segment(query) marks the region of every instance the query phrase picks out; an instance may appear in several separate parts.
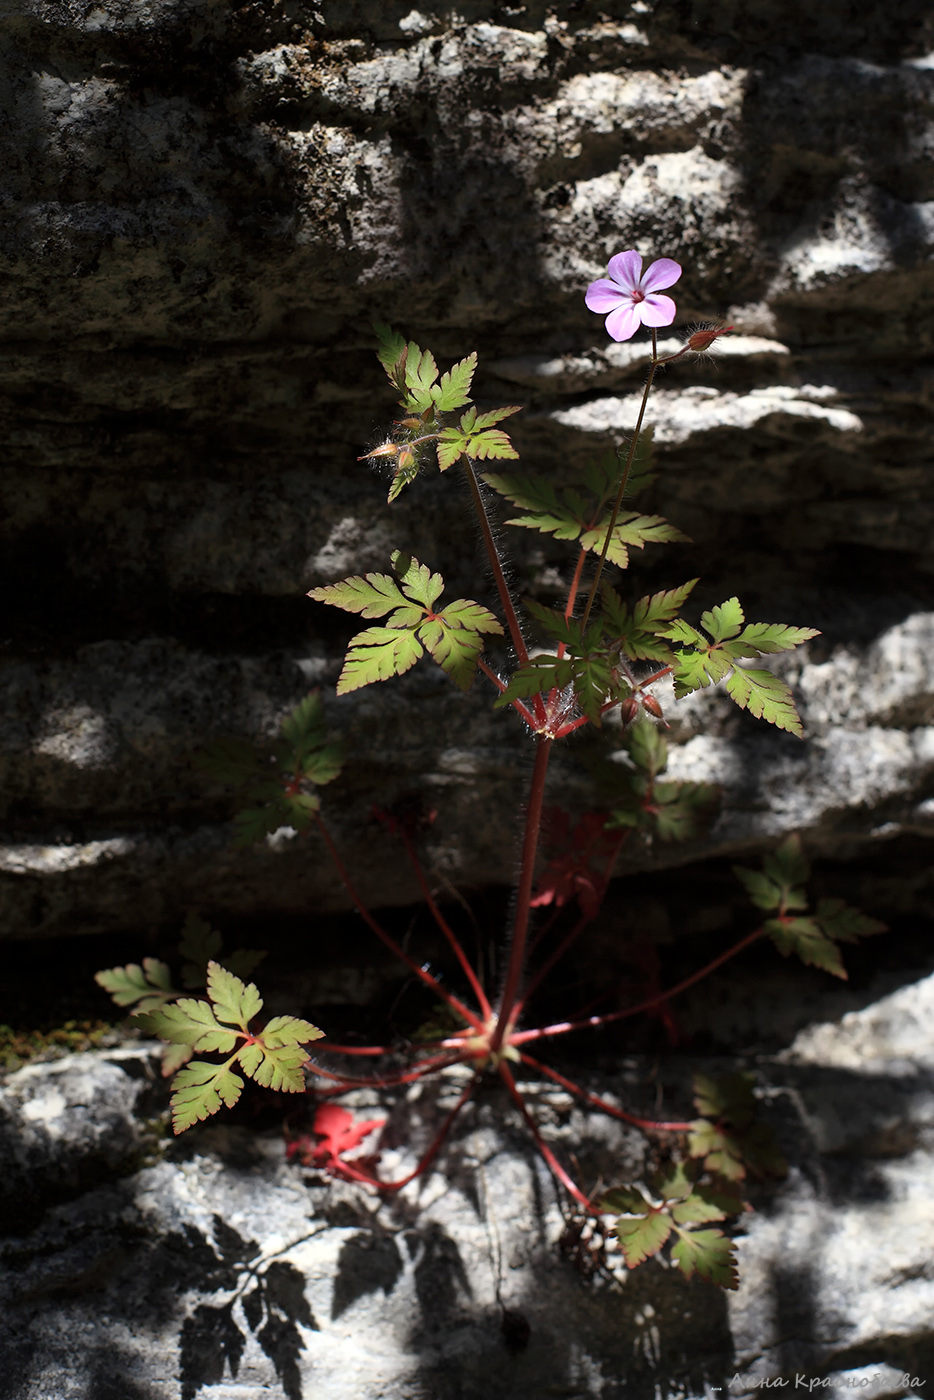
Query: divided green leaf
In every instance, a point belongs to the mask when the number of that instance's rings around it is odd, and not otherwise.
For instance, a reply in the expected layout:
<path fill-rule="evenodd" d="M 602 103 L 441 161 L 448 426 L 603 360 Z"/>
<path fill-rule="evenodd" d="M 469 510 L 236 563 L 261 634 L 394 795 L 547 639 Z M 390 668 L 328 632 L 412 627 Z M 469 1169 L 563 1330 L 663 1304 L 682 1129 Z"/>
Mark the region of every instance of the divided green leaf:
<path fill-rule="evenodd" d="M 469 403 L 469 393 L 477 362 L 477 352 L 472 352 L 441 377 L 440 382 L 432 388 L 431 395 L 437 410 L 441 412 L 452 411 Z"/>
<path fill-rule="evenodd" d="M 244 1081 L 226 1065 L 216 1065 L 201 1061 L 195 1061 L 179 1071 L 174 1080 L 171 1106 L 174 1133 L 178 1134 L 217 1112 L 222 1106 L 233 1107 L 239 1099 Z"/>
<path fill-rule="evenodd" d="M 423 649 L 413 631 L 374 627 L 357 634 L 352 638 L 337 685 L 337 695 L 343 695 L 378 681 L 386 680 L 392 676 L 405 674 L 423 654 Z"/>
<path fill-rule="evenodd" d="M 672 1248 L 671 1257 L 688 1279 L 696 1273 L 702 1278 L 723 1288 L 733 1290 L 738 1289 L 737 1261 L 733 1242 L 718 1229 L 702 1229 L 689 1232 L 681 1232 L 678 1240 Z"/>
<path fill-rule="evenodd" d="M 110 994 L 116 1005 L 126 1007 L 136 1004 L 141 1012 L 160 1006 L 177 995 L 171 984 L 171 974 L 168 965 L 158 959 L 144 958 L 141 966 L 134 963 L 98 972 L 95 976 L 95 981 Z"/>

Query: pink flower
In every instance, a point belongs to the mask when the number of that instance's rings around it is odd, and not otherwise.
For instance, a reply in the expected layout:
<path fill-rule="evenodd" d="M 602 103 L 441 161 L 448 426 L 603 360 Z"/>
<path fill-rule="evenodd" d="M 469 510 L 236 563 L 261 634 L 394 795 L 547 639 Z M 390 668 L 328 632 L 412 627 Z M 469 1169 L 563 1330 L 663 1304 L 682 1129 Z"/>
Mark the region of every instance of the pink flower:
<path fill-rule="evenodd" d="M 662 290 L 673 286 L 681 276 L 682 268 L 676 261 L 664 258 L 654 261 L 643 274 L 641 255 L 633 249 L 613 256 L 608 265 L 609 279 L 602 278 L 589 285 L 585 298 L 586 305 L 592 311 L 606 315 L 606 331 L 614 341 L 629 340 L 641 324 L 654 327 L 671 325 L 676 313 L 676 303 L 669 297 L 657 294 Z"/>

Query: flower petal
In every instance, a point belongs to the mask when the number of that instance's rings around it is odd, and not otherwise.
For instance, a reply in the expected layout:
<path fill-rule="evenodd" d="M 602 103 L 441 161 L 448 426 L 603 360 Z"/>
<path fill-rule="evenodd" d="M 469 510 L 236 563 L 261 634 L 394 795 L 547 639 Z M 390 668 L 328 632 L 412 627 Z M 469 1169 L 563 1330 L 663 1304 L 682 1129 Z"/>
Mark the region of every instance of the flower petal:
<path fill-rule="evenodd" d="M 639 285 L 642 268 L 642 257 L 636 250 L 628 250 L 616 255 L 610 259 L 608 266 L 609 277 L 624 288 L 631 289 Z"/>
<path fill-rule="evenodd" d="M 637 310 L 641 313 L 640 318 L 643 324 L 652 327 L 667 326 L 673 322 L 676 312 L 676 304 L 671 298 L 663 295 L 649 295 L 643 302 L 639 304 Z"/>
<path fill-rule="evenodd" d="M 612 339 L 619 342 L 630 339 L 640 325 L 643 319 L 640 313 L 643 309 L 644 303 L 637 306 L 630 303 L 619 307 L 607 316 L 605 324 L 606 330 Z"/>
<path fill-rule="evenodd" d="M 669 288 L 675 284 L 682 274 L 682 266 L 672 259 L 663 258 L 655 261 L 648 267 L 641 280 L 641 289 L 646 293 Z"/>
<path fill-rule="evenodd" d="M 585 305 L 592 311 L 605 314 L 613 310 L 622 303 L 631 304 L 631 295 L 616 283 L 604 278 L 596 281 L 589 286 L 585 295 Z"/>

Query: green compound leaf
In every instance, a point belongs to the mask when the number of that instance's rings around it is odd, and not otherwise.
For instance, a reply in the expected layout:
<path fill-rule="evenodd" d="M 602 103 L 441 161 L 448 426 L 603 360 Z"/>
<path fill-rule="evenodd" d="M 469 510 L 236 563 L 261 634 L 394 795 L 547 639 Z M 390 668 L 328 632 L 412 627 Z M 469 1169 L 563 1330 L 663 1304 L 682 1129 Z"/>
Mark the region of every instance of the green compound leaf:
<path fill-rule="evenodd" d="M 621 1215 L 614 1229 L 628 1268 L 634 1268 L 659 1251 L 667 1241 L 672 1231 L 672 1222 L 667 1211 L 654 1209 L 643 1200 L 643 1208 L 649 1213 L 639 1216 Z"/>
<path fill-rule="evenodd" d="M 781 908 L 783 889 L 762 872 L 739 866 L 733 866 L 733 872 L 745 887 L 752 901 L 758 908 L 769 911 Z"/>
<path fill-rule="evenodd" d="M 602 550 L 610 518 L 605 503 L 609 490 L 603 490 L 595 501 L 574 488 L 558 488 L 553 483 L 529 476 L 502 476 L 485 472 L 483 481 L 514 504 L 531 513 L 507 520 L 507 524 L 540 531 L 562 540 L 579 540 L 582 548 L 599 554 Z M 628 546 L 642 547 L 646 544 L 683 540 L 687 538 L 661 517 L 641 515 L 633 512 L 621 512 L 615 524 L 607 557 L 611 563 L 625 569 L 628 563 Z"/>
<path fill-rule="evenodd" d="M 309 591 L 307 596 L 349 612 L 358 613 L 367 618 L 382 617 L 396 607 L 405 605 L 406 601 L 395 579 L 387 575 L 379 573 L 369 573 L 364 576 L 353 576 L 335 584 L 322 586 Z"/>
<path fill-rule="evenodd" d="M 671 1257 L 687 1278 L 691 1278 L 696 1273 L 700 1277 L 725 1289 L 734 1290 L 738 1287 L 737 1262 L 733 1242 L 718 1229 L 702 1229 L 689 1232 L 680 1232 L 678 1240 L 672 1248 Z"/>
<path fill-rule="evenodd" d="M 805 964 L 820 968 L 843 980 L 848 979 L 839 950 L 835 942 L 826 936 L 815 919 L 807 917 L 785 917 L 767 920 L 763 927 L 781 954 L 786 957 L 793 953 L 797 954 Z"/>
<path fill-rule="evenodd" d="M 201 1061 L 194 1061 L 175 1076 L 171 1105 L 174 1132 L 178 1134 L 217 1112 L 222 1106 L 233 1107 L 239 1099 L 244 1081 L 226 1065 L 216 1065 Z"/>
<path fill-rule="evenodd" d="M 284 719 L 280 726 L 280 733 L 284 741 L 295 750 L 303 750 L 316 747 L 324 743 L 326 736 L 326 726 L 323 705 L 319 691 L 313 691 L 303 698 Z"/>
<path fill-rule="evenodd" d="M 248 1023 L 262 1008 L 263 1001 L 255 984 L 247 984 L 216 962 L 210 961 L 207 970 L 207 991 L 219 1021 L 236 1026 L 245 1031 Z"/>
<path fill-rule="evenodd" d="M 432 399 L 439 412 L 451 411 L 469 403 L 469 392 L 477 363 L 477 352 L 472 352 L 441 377 L 440 383 L 432 387 L 431 394 Z"/>
<path fill-rule="evenodd" d="M 751 714 L 801 738 L 803 734 L 802 724 L 794 703 L 791 691 L 785 682 L 770 672 L 737 668 L 726 682 L 727 693 L 741 709 L 748 709 Z"/>
<path fill-rule="evenodd" d="M 634 764 L 653 778 L 664 770 L 667 765 L 668 750 L 666 741 L 658 728 L 645 719 L 632 726 L 629 737 L 629 754 Z"/>
<path fill-rule="evenodd" d="M 605 583 L 602 590 L 604 624 L 607 631 L 630 660 L 655 660 L 667 663 L 672 660 L 672 651 L 659 634 L 659 629 L 671 623 L 696 583 L 696 579 L 678 588 L 642 598 L 630 609 L 617 592 Z"/>
<path fill-rule="evenodd" d="M 423 654 L 423 649 L 413 631 L 374 627 L 353 636 L 337 686 L 337 695 L 343 695 L 378 681 L 386 680 L 392 676 L 405 674 Z"/>
<path fill-rule="evenodd" d="M 137 1005 L 139 1011 L 146 1011 L 159 1006 L 178 995 L 171 985 L 171 974 L 168 965 L 156 959 L 146 957 L 141 965 L 134 963 L 101 971 L 95 975 L 95 981 L 110 994 L 116 1005 L 123 1007 Z"/>

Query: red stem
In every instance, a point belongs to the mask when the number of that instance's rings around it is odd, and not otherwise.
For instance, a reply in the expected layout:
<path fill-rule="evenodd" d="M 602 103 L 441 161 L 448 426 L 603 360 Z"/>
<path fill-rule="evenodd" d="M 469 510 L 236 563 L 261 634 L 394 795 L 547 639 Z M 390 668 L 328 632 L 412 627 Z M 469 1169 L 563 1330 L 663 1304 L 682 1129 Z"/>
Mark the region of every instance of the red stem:
<path fill-rule="evenodd" d="M 601 908 L 613 869 L 629 831 L 624 830 L 615 844 L 607 863 L 603 878 L 603 894 L 598 908 L 591 914 L 584 914 L 548 958 L 542 967 L 538 969 L 528 984 L 523 995 L 516 1008 L 516 1017 L 544 978 L 574 943 L 588 923 L 594 919 Z"/>
<path fill-rule="evenodd" d="M 371 1076 L 353 1077 L 335 1073 L 311 1062 L 306 1062 L 306 1068 L 316 1076 L 333 1081 L 338 1087 L 331 1091 L 318 1091 L 325 1093 L 343 1093 L 351 1089 L 368 1087 L 387 1088 L 415 1082 L 429 1073 L 447 1068 L 470 1058 L 466 1053 L 453 1056 L 437 1057 L 421 1062 L 412 1069 L 381 1076 Z"/>
<path fill-rule="evenodd" d="M 478 1001 L 484 1021 L 491 1017 L 492 1009 L 481 984 L 458 939 L 438 907 L 429 888 L 416 853 L 408 834 L 400 828 L 400 834 L 424 897 L 431 913 L 455 954 L 465 974 Z"/>
<path fill-rule="evenodd" d="M 500 561 L 472 462 L 465 456 L 463 460 L 484 543 L 512 640 L 520 665 L 527 665 L 529 660 L 526 646 Z"/>
<path fill-rule="evenodd" d="M 411 1173 L 395 1182 L 385 1182 L 354 1167 L 352 1163 L 340 1161 L 337 1164 L 341 1174 L 346 1174 L 349 1178 L 372 1186 L 382 1191 L 396 1192 L 425 1172 L 440 1150 L 458 1114 L 471 1095 L 478 1079 L 476 1074 L 462 1092 L 456 1104 L 446 1117 L 427 1150 Z"/>
<path fill-rule="evenodd" d="M 516 1104 L 539 1150 L 552 1172 L 573 1198 L 589 1212 L 593 1210 L 591 1202 L 567 1173 L 543 1139 L 520 1094 L 510 1071 L 505 1062 L 500 1062 L 499 1071 L 513 1100 Z"/>
<path fill-rule="evenodd" d="M 582 629 L 586 627 L 595 599 L 614 529 L 617 521 L 626 487 L 628 481 L 657 364 L 657 334 L 654 327 L 651 331 L 652 343 L 652 358 L 640 408 L 625 467 L 621 477 L 614 505 L 596 572 L 591 585 L 581 622 Z"/>
<path fill-rule="evenodd" d="M 663 1122 L 644 1119 L 621 1110 L 604 1099 L 585 1090 L 559 1073 L 524 1052 L 519 1052 L 522 1062 L 539 1071 L 581 1099 L 611 1116 L 646 1131 L 689 1131 L 694 1125 L 689 1122 Z"/>
<path fill-rule="evenodd" d="M 487 678 L 491 680 L 498 689 L 503 693 L 508 687 L 483 659 L 478 658 L 478 667 Z M 537 727 L 537 722 L 528 709 L 518 699 L 510 702 L 513 707 L 533 730 Z"/>
<path fill-rule="evenodd" d="M 508 1022 L 512 1014 L 524 968 L 531 900 L 546 781 L 548 762 L 553 741 L 548 736 L 540 735 L 536 737 L 536 752 L 526 814 L 515 920 L 512 935 L 505 983 L 497 1014 L 498 1019 L 490 1043 L 491 1053 L 495 1055 L 502 1045 Z"/>
<path fill-rule="evenodd" d="M 759 939 L 764 931 L 760 928 L 744 938 L 730 949 L 675 986 L 653 996 L 636 1005 L 617 1012 L 552 1025 L 544 1028 L 514 1033 L 510 1038 L 510 1044 L 517 1045 L 590 1027 L 598 1027 L 636 1015 L 665 1001 L 692 985 Z"/>
<path fill-rule="evenodd" d="M 360 915 L 375 934 L 414 974 L 428 986 L 453 1010 L 478 1032 L 483 1030 L 482 1021 L 458 999 L 444 989 L 435 978 L 406 954 L 400 946 L 381 926 L 371 914 L 354 887 L 333 840 L 319 813 L 314 813 L 314 820 L 325 842 L 339 876 Z"/>

